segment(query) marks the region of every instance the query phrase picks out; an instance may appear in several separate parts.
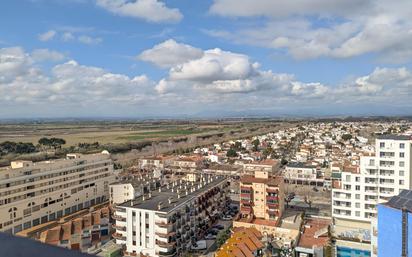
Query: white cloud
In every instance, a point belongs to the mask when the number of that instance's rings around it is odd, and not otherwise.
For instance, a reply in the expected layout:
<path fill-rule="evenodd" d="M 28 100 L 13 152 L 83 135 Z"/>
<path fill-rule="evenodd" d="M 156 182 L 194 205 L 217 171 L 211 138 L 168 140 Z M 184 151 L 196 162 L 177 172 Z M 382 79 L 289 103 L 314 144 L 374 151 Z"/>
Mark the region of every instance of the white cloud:
<path fill-rule="evenodd" d="M 174 80 L 210 81 L 221 80 L 229 80 L 244 79 L 254 75 L 256 70 L 257 64 L 251 63 L 248 56 L 225 51 L 217 48 L 216 49 L 206 50 L 201 58 L 190 60 L 185 63 L 175 66 L 170 69 L 170 78 Z"/>
<path fill-rule="evenodd" d="M 32 59 L 37 62 L 46 61 L 51 61 L 55 62 L 64 60 L 65 59 L 65 55 L 59 52 L 47 49 L 35 49 L 31 54 Z"/>
<path fill-rule="evenodd" d="M 48 113 L 53 109 L 52 116 L 58 110 L 67 115 L 78 114 L 121 115 L 125 113 L 132 115 L 137 111 L 144 113 L 172 114 L 202 111 L 212 108 L 223 110 L 235 110 L 244 111 L 254 109 L 284 109 L 286 114 L 301 108 L 318 108 L 332 113 L 339 106 L 346 110 L 355 108 L 355 112 L 366 106 L 384 112 L 393 106 L 406 112 L 412 108 L 410 97 L 412 93 L 412 72 L 406 68 L 377 68 L 369 74 L 351 79 L 340 85 L 328 85 L 316 82 L 301 82 L 292 74 L 275 73 L 269 70 L 263 70 L 246 55 L 229 52 L 218 49 L 205 50 L 201 57 L 176 65 L 169 70 L 169 75 L 160 80 L 157 84 L 144 75 L 132 76 L 110 72 L 102 68 L 82 65 L 72 60 L 52 66 L 50 69 L 36 64 L 42 60 L 56 59 L 52 50 L 43 49 L 27 53 L 21 47 L 0 48 L 0 109 L 14 111 L 18 110 L 27 116 L 33 116 L 39 113 Z M 212 62 L 213 69 L 204 71 L 195 68 L 194 62 L 201 64 Z M 40 54 L 43 58 L 35 57 Z"/>
<path fill-rule="evenodd" d="M 166 22 L 169 23 L 175 23 L 180 21 L 183 17 L 180 11 L 176 8 L 168 8 L 162 1 L 158 0 L 134 0 L 130 1 L 124 0 L 97 0 L 97 5 L 113 13 L 118 15 L 139 18 L 145 20 L 149 22 L 162 23 Z"/>
<path fill-rule="evenodd" d="M 169 39 L 157 45 L 150 49 L 143 51 L 137 58 L 144 61 L 150 62 L 160 67 L 165 68 L 169 68 L 176 65 L 183 63 L 189 60 L 200 58 L 203 54 L 202 50 L 191 46 L 186 44 L 178 43 L 174 39 Z"/>
<path fill-rule="evenodd" d="M 65 41 L 65 42 L 74 40 L 75 38 L 73 34 L 74 33 L 68 32 L 64 32 L 61 37 L 62 40 Z"/>
<path fill-rule="evenodd" d="M 102 39 L 97 37 L 92 37 L 84 35 L 78 37 L 78 41 L 85 44 L 92 45 L 98 44 L 102 42 Z"/>
<path fill-rule="evenodd" d="M 57 32 L 54 30 L 50 30 L 46 32 L 38 35 L 38 39 L 41 41 L 47 41 L 52 40 L 55 36 Z"/>
<path fill-rule="evenodd" d="M 343 1 L 339 0 L 289 1 L 258 0 L 252 2 L 245 0 L 215 0 L 210 9 L 211 13 L 222 16 L 241 17 L 266 17 L 266 24 L 243 26 L 236 30 L 231 31 L 219 30 L 204 30 L 208 35 L 227 39 L 242 44 L 248 44 L 271 48 L 282 51 L 284 49 L 296 59 L 318 58 L 324 56 L 336 58 L 348 58 L 369 53 L 376 53 L 380 61 L 407 62 L 412 59 L 412 45 L 408 43 L 412 40 L 412 1 L 399 1 L 393 2 L 382 0 L 373 1 L 353 0 Z"/>

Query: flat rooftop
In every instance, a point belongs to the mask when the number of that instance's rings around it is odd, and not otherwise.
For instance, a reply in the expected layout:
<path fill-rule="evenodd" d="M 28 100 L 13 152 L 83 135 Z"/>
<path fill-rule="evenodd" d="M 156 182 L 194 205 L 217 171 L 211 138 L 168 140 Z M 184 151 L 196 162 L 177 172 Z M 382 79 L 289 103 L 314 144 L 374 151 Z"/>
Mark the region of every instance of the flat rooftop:
<path fill-rule="evenodd" d="M 390 134 L 386 135 L 379 135 L 378 134 L 377 139 L 396 140 L 412 140 L 412 137 L 411 136 L 401 135 L 397 135 Z"/>
<path fill-rule="evenodd" d="M 147 194 L 144 196 L 140 196 L 134 199 L 121 204 L 118 206 L 123 207 L 141 209 L 163 212 L 167 212 L 171 211 L 178 206 L 190 200 L 208 190 L 228 180 L 222 176 L 202 175 L 201 178 L 205 182 L 204 186 L 201 181 L 192 182 L 183 180 L 179 180 L 168 184 L 169 186 L 164 185 L 160 187 L 161 191 L 160 193 L 158 188 L 151 192 L 151 197 L 149 198 Z M 162 208 L 159 211 L 158 206 L 160 202 L 162 204 Z M 171 204 L 169 204 L 170 197 L 172 200 Z M 146 199 L 143 202 L 143 197 Z M 202 184 L 200 188 L 198 187 Z M 180 198 L 178 197 L 180 194 Z"/>

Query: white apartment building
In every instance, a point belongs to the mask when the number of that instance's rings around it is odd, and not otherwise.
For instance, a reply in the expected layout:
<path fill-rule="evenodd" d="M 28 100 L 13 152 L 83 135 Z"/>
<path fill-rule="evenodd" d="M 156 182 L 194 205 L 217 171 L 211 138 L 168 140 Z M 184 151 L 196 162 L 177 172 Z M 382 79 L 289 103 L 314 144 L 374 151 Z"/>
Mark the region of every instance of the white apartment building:
<path fill-rule="evenodd" d="M 115 215 L 116 223 L 113 227 L 117 230 L 112 236 L 116 239 L 116 243 L 125 245 L 125 256 L 140 256 L 140 254 L 147 256 L 179 256 L 190 248 L 194 242 L 198 240 L 222 211 L 228 202 L 228 196 L 229 184 L 226 178 L 219 176 L 212 176 L 204 175 L 197 182 L 181 180 L 168 183 L 162 186 L 151 183 L 150 187 L 152 191 L 142 196 L 126 202 L 115 207 Z"/>
<path fill-rule="evenodd" d="M 371 217 L 376 216 L 376 204 L 385 202 L 391 197 L 399 194 L 402 189 L 411 189 L 412 183 L 412 138 L 407 136 L 383 135 L 377 138 L 375 146 L 375 156 L 362 156 L 360 160 L 360 165 L 358 171 L 343 171 L 341 174 L 341 180 L 338 186 L 334 185 L 332 192 L 332 215 L 336 218 L 349 219 L 359 221 L 371 222 Z"/>
<path fill-rule="evenodd" d="M 109 196 L 109 184 L 114 182 L 115 177 L 113 173 L 113 162 L 108 152 L 105 151 L 100 154 L 85 155 L 75 154 L 68 154 L 66 159 L 62 159 L 35 163 L 28 161 L 18 161 L 12 162 L 10 167 L 0 168 L 0 231 L 11 233 L 15 233 L 28 228 L 51 221 L 80 210 L 108 200 Z"/>

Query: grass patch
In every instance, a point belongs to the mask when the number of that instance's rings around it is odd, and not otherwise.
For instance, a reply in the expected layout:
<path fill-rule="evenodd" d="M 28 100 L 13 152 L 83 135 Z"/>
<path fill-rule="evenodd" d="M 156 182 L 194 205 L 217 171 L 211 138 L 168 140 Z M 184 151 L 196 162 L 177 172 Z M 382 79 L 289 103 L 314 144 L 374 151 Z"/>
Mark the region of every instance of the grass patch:
<path fill-rule="evenodd" d="M 150 131 L 142 132 L 131 135 L 125 137 L 121 137 L 121 139 L 134 140 L 140 140 L 152 138 L 162 138 L 179 136 L 183 136 L 188 135 L 197 134 L 209 131 L 211 130 L 207 129 L 199 130 L 195 129 L 175 129 L 177 130 L 172 130 L 154 131 Z"/>

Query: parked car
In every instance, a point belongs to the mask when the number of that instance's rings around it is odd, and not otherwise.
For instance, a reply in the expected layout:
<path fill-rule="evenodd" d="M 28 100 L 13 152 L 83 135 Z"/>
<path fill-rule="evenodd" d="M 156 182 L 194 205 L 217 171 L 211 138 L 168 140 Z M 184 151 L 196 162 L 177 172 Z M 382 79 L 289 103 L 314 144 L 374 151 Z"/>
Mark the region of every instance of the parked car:
<path fill-rule="evenodd" d="M 205 236 L 206 241 L 207 240 L 211 240 L 216 239 L 216 235 L 210 234 L 209 234 Z"/>
<path fill-rule="evenodd" d="M 223 217 L 222 220 L 231 220 L 234 218 L 230 215 L 227 215 Z"/>
<path fill-rule="evenodd" d="M 224 229 L 224 226 L 219 224 L 216 225 L 215 226 L 214 224 L 213 229 L 217 229 L 220 230 Z"/>

